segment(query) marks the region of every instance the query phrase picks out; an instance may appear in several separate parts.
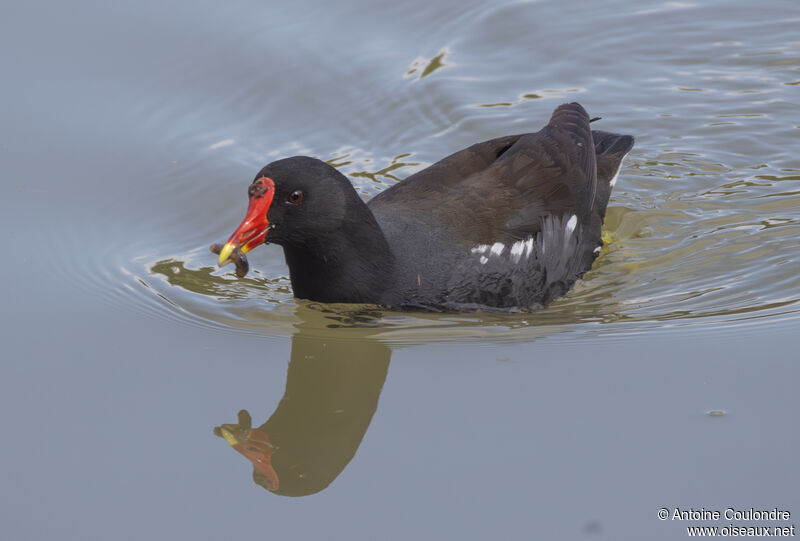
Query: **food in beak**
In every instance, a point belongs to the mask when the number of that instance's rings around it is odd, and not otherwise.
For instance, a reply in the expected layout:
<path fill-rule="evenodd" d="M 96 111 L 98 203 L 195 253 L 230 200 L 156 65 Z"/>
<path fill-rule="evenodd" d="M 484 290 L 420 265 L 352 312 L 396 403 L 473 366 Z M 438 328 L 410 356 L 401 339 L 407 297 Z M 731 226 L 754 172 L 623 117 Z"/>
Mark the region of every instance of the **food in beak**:
<path fill-rule="evenodd" d="M 230 255 L 230 260 L 234 262 L 236 269 L 236 275 L 241 278 L 245 277 L 249 270 L 249 264 L 245 255 L 241 250 L 241 246 L 237 246 Z M 223 243 L 215 243 L 210 246 L 210 251 L 215 254 L 219 255 L 224 247 Z"/>

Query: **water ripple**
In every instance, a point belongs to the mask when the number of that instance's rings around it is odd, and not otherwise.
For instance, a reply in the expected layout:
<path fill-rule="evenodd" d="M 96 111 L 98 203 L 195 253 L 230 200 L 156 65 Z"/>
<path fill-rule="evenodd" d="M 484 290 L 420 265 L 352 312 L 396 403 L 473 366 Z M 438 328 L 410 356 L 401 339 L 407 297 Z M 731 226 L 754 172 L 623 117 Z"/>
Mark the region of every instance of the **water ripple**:
<path fill-rule="evenodd" d="M 254 20 L 237 59 L 215 53 L 222 43 L 207 45 L 208 64 L 187 66 L 182 56 L 166 59 L 161 81 L 130 107 L 144 140 L 153 136 L 163 161 L 124 198 L 110 198 L 102 208 L 111 231 L 81 230 L 60 245 L 62 267 L 77 286 L 117 307 L 226 332 L 268 335 L 289 335 L 300 321 L 313 320 L 320 330 L 371 327 L 385 339 L 407 344 L 432 340 L 520 340 L 584 334 L 630 336 L 669 326 L 689 329 L 750 326 L 797 319 L 800 311 L 800 256 L 795 246 L 800 230 L 800 163 L 797 158 L 796 70 L 800 49 L 793 24 L 764 18 L 756 6 L 736 6 L 738 16 L 713 25 L 685 24 L 688 11 L 697 22 L 714 15 L 714 5 L 665 2 L 646 8 L 606 9 L 599 2 L 583 5 L 594 31 L 574 34 L 563 19 L 563 8 L 546 3 L 467 4 L 459 12 L 410 14 L 400 5 L 384 9 L 383 18 L 416 17 L 423 38 L 397 52 L 380 40 L 379 26 L 367 30 L 374 46 L 356 58 L 339 53 L 299 48 L 286 51 L 283 42 L 299 25 L 263 32 L 263 23 Z M 226 239 L 245 208 L 244 190 L 252 175 L 268 161 L 293 154 L 309 154 L 328 161 L 350 176 L 359 192 L 368 197 L 449 153 L 489 137 L 538 129 L 559 102 L 579 99 L 593 115 L 604 117 L 598 128 L 636 135 L 637 145 L 624 166 L 606 218 L 611 244 L 572 292 L 543 311 L 507 314 L 410 314 L 359 307 L 325 306 L 293 299 L 280 248 L 261 248 L 251 257 L 252 274 L 245 280 L 216 269 L 207 245 Z M 737 40 L 748 20 L 762 20 L 762 31 Z M 68 255 L 87 243 L 97 249 L 79 262 Z M 646 24 L 649 38 L 618 31 Z M 345 10 L 335 14 L 339 22 L 362 16 Z M 266 69 L 264 63 L 277 50 L 283 55 Z M 184 88 L 198 88 L 184 99 Z M 225 81 L 237 80 L 234 91 Z"/>

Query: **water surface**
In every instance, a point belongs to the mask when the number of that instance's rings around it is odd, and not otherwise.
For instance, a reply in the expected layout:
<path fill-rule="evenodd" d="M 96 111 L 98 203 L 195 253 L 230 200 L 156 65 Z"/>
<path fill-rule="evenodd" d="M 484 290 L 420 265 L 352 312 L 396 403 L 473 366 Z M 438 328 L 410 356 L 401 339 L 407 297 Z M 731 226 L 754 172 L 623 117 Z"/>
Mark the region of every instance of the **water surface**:
<path fill-rule="evenodd" d="M 2 275 L 5 356 L 0 369 L 0 401 L 7 413 L 0 482 L 0 521 L 12 539 L 101 539 L 261 537 L 359 539 L 538 538 L 683 539 L 686 525 L 656 518 L 661 507 L 786 509 L 800 517 L 796 380 L 800 300 L 800 160 L 797 153 L 800 124 L 800 11 L 794 2 L 602 2 L 272 3 L 239 1 L 113 5 L 95 2 L 22 4 L 9 7 L 0 24 L 3 56 L 0 212 L 7 249 Z M 366 198 L 458 149 L 495 136 L 538 130 L 558 103 L 580 101 L 603 129 L 636 136 L 609 205 L 606 229 L 611 241 L 591 271 L 562 299 L 538 312 L 430 314 L 295 301 L 279 247 L 265 245 L 250 253 L 251 273 L 244 280 L 216 267 L 207 245 L 226 239 L 244 214 L 247 184 L 265 162 L 302 153 L 336 164 Z M 253 444 L 246 459 L 213 433 L 222 425 Z M 268 462 L 279 478 L 255 483 L 250 458 Z M 239 410 L 247 410 L 255 433 L 236 421 Z"/>

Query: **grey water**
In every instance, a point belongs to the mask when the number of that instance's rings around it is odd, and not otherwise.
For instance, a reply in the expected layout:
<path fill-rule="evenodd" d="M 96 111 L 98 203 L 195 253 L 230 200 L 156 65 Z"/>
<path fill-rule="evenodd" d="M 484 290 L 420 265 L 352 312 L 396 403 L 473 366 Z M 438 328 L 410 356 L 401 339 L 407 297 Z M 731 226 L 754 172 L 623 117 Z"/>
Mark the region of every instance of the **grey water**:
<path fill-rule="evenodd" d="M 0 449 L 0 523 L 4 540 L 281 538 L 286 539 L 684 539 L 689 525 L 748 526 L 753 522 L 659 520 L 659 509 L 773 509 L 790 510 L 791 519 L 757 524 L 789 527 L 800 517 L 798 410 L 800 294 L 800 5 L 792 1 L 364 2 L 51 2 L 5 3 L 0 20 L 0 229 L 4 243 L 0 391 L 4 420 Z M 366 198 L 472 142 L 541 128 L 558 103 L 580 101 L 602 129 L 636 136 L 609 203 L 606 249 L 573 291 L 544 310 L 509 314 L 392 312 L 374 307 L 327 305 L 294 299 L 280 248 L 266 245 L 251 252 L 247 279 L 217 267 L 208 245 L 225 240 L 244 216 L 247 184 L 268 161 L 297 154 L 316 156 L 339 167 Z"/>

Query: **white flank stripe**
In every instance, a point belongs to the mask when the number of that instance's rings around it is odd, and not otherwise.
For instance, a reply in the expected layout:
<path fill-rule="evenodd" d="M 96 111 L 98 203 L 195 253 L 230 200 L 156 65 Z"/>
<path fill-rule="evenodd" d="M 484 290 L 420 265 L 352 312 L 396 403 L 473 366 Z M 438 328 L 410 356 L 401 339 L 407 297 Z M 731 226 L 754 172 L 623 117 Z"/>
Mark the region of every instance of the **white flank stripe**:
<path fill-rule="evenodd" d="M 504 250 L 505 246 L 503 243 L 497 242 L 492 245 L 491 249 L 491 253 L 494 255 L 501 255 Z"/>
<path fill-rule="evenodd" d="M 531 253 L 532 253 L 533 249 L 534 240 L 532 236 L 525 242 L 526 248 L 526 258 L 530 257 Z"/>
<path fill-rule="evenodd" d="M 576 215 L 572 215 L 568 221 L 566 225 L 566 230 L 568 234 L 570 234 L 574 231 L 577 224 L 577 217 Z"/>
<path fill-rule="evenodd" d="M 616 183 L 622 167 L 622 165 L 627 154 L 620 160 L 620 163 L 616 172 L 610 182 L 610 186 L 613 188 L 614 187 Z"/>
<path fill-rule="evenodd" d="M 510 253 L 515 263 L 519 262 L 520 259 L 525 249 L 525 241 L 516 241 L 512 246 Z"/>

